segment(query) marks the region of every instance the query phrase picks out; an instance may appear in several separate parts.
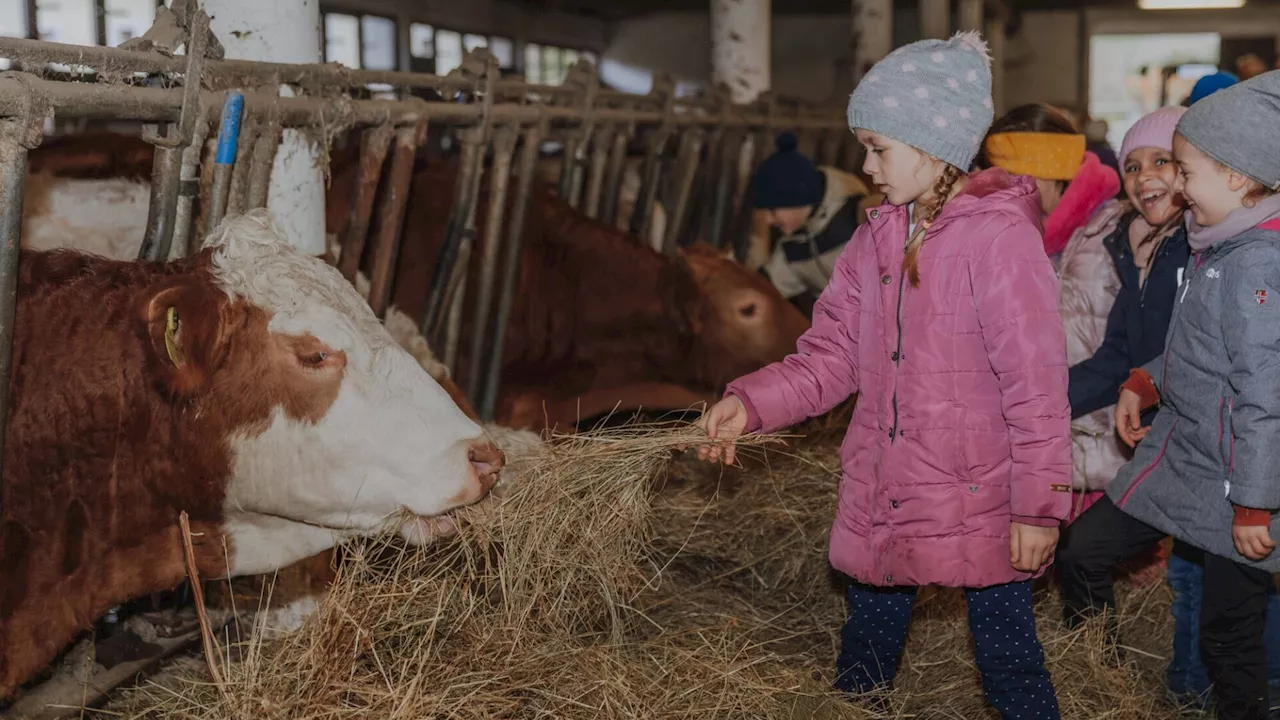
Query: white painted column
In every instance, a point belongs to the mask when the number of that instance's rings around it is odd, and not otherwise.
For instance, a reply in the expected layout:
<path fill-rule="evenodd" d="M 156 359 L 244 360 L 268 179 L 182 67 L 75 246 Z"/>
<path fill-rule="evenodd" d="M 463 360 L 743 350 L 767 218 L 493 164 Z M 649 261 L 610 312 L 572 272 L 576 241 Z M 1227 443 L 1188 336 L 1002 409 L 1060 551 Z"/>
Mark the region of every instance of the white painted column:
<path fill-rule="evenodd" d="M 855 83 L 865 75 L 875 63 L 891 52 L 893 48 L 893 0 L 853 0 L 852 9 L 852 32 L 854 48 L 854 79 Z"/>
<path fill-rule="evenodd" d="M 919 0 L 921 39 L 946 39 L 950 34 L 950 0 Z"/>
<path fill-rule="evenodd" d="M 321 61 L 320 0 L 204 0 L 203 6 L 211 19 L 211 28 L 224 46 L 227 58 L 288 63 L 317 63 Z M 319 255 L 326 252 L 324 212 L 324 182 L 318 154 L 297 130 L 285 130 L 274 164 L 268 195 L 268 207 L 291 242 L 308 253 Z M 292 89 L 284 85 L 281 95 L 292 95 Z"/>
<path fill-rule="evenodd" d="M 998 19 L 994 19 L 986 23 L 986 29 L 985 36 L 991 57 L 992 87 L 992 93 L 995 115 L 998 119 L 1005 109 L 1005 92 L 1004 88 L 1005 74 L 1006 40 L 1004 29 L 1004 23 Z"/>
<path fill-rule="evenodd" d="M 957 29 L 963 31 L 983 31 L 984 0 L 959 0 L 957 11 Z"/>
<path fill-rule="evenodd" d="M 729 87 L 734 104 L 754 101 L 761 92 L 771 89 L 771 0 L 711 0 L 712 65 L 714 82 L 723 82 Z"/>

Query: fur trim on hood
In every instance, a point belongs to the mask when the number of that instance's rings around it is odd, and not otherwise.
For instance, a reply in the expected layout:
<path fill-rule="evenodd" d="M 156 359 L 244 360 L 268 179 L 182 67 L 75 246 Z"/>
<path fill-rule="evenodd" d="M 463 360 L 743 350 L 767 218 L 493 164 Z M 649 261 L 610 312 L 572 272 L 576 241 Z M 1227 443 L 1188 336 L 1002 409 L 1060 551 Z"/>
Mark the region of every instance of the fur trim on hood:
<path fill-rule="evenodd" d="M 1052 257 L 1061 253 L 1076 230 L 1086 225 L 1101 206 L 1119 193 L 1121 185 L 1119 176 L 1113 169 L 1101 163 L 1094 153 L 1086 152 L 1082 163 L 1057 206 L 1049 215 L 1044 224 L 1044 246 L 1046 254 Z"/>

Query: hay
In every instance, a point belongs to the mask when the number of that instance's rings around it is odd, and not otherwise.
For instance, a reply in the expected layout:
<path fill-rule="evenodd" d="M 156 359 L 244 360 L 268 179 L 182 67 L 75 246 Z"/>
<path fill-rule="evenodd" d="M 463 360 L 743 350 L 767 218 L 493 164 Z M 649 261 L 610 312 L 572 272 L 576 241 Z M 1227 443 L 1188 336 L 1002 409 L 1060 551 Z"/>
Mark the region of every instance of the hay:
<path fill-rule="evenodd" d="M 354 543 L 330 595 L 300 632 L 267 642 L 259 632 L 238 645 L 223 637 L 223 687 L 189 669 L 130 692 L 108 710 L 113 717 L 228 718 L 947 718 L 995 717 L 983 703 L 961 596 L 953 591 L 923 591 L 895 691 L 887 695 L 888 713 L 874 713 L 867 703 L 845 703 L 827 689 L 844 609 L 826 567 L 826 535 L 834 512 L 839 424 L 809 427 L 814 438 L 783 448 L 767 438 L 752 441 L 742 469 L 721 469 L 682 457 L 671 464 L 671 448 L 696 437 L 695 431 L 632 427 L 559 438 L 522 462 L 523 473 L 493 501 L 468 509 L 460 537 L 419 551 L 372 540 Z M 1157 719 L 1177 716 L 1161 698 L 1163 660 L 1168 644 L 1168 590 L 1159 584 L 1123 590 L 1122 638 L 1133 645 L 1119 663 L 1102 648 L 1099 622 L 1071 633 L 1061 629 L 1051 593 L 1040 603 L 1040 631 L 1065 718 Z"/>

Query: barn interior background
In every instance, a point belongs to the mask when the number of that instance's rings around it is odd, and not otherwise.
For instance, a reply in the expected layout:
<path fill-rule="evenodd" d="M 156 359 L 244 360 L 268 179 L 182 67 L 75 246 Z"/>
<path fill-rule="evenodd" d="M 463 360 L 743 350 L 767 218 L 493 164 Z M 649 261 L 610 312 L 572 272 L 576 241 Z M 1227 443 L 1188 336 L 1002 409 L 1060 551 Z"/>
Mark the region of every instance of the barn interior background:
<path fill-rule="evenodd" d="M 893 48 L 918 38 L 981 29 L 991 45 L 997 112 L 1027 101 L 1051 101 L 1117 143 L 1133 120 L 1161 105 L 1179 102 L 1199 76 L 1252 54 L 1274 67 L 1280 40 L 1280 5 L 1274 2 L 1085 2 L 1071 0 L 0 0 L 0 374 L 6 374 L 28 166 L 54 167 L 36 156 L 76 146 L 76 138 L 141 137 L 147 150 L 140 161 L 120 151 L 107 164 L 140 163 L 150 187 L 138 259 L 162 260 L 184 256 L 226 214 L 269 206 L 295 243 L 328 256 L 386 318 L 398 283 L 423 287 L 421 307 L 400 307 L 485 421 L 512 419 L 503 403 L 503 359 L 532 199 L 543 184 L 578 213 L 636 237 L 670 259 L 703 242 L 753 269 L 762 263 L 748 186 L 753 167 L 772 150 L 773 136 L 786 129 L 821 163 L 856 171 L 860 153 L 844 124 L 843 102 L 860 73 Z M 522 568 L 553 567 L 563 553 L 587 570 L 569 577 L 542 570 L 530 574 L 548 585 L 571 583 L 587 600 L 546 611 L 545 585 L 525 593 L 524 610 L 537 606 L 552 619 L 545 635 L 520 635 L 523 644 L 559 643 L 549 654 L 521 654 L 529 649 L 464 635 L 478 631 L 465 618 L 491 619 L 520 608 L 452 605 L 456 634 L 422 639 L 425 648 L 450 641 L 463 649 L 407 655 L 394 689 L 378 698 L 343 685 L 346 701 L 366 712 L 461 713 L 468 700 L 461 677 L 482 674 L 484 657 L 506 653 L 504 685 L 488 678 L 466 713 L 517 716 L 533 707 L 567 716 L 688 716 L 685 701 L 708 716 L 847 716 L 854 710 L 830 704 L 813 673 L 824 669 L 839 620 L 820 566 L 834 483 L 830 426 L 818 425 L 799 459 L 762 451 L 745 469 L 714 476 L 667 462 L 671 444 L 644 440 L 623 455 L 592 456 L 611 435 L 562 440 L 555 450 L 539 450 L 493 532 L 414 560 L 416 572 L 446 584 L 459 576 L 484 587 L 502 586 L 512 575 L 473 565 L 475 553 L 510 544 L 531 548 Z M 305 695 L 321 681 L 297 669 L 322 657 L 300 647 L 316 639 L 376 645 L 407 631 L 373 616 L 388 609 L 377 603 L 350 626 L 336 619 L 372 584 L 417 608 L 440 600 L 399 566 L 389 569 L 365 559 L 340 573 L 309 639 L 248 653 L 236 670 L 222 668 L 239 680 L 190 692 L 186 716 L 246 711 L 255 702 Z M 1165 717 L 1153 695 L 1164 629 L 1147 607 L 1128 619 L 1151 641 L 1118 669 L 1075 651 L 1077 635 L 1052 635 L 1048 643 L 1054 669 L 1073 678 L 1067 717 Z M 191 624 L 114 666 L 97 650 L 97 674 L 49 672 L 9 709 L 15 716 L 51 717 L 101 703 L 201 637 Z M 628 522 L 596 527 L 618 554 L 593 557 L 517 522 L 516 510 L 557 517 L 555 507 L 535 493 L 580 477 L 628 483 Z M 944 599 L 924 605 L 935 624 L 916 631 L 911 652 L 948 659 L 939 669 L 922 661 L 898 708 L 944 707 L 954 717 L 977 717 L 973 673 L 959 658 L 953 608 Z M 432 188 L 450 199 L 433 260 L 408 280 L 398 273 L 417 164 L 441 161 L 455 168 L 449 184 Z M 562 518 L 567 525 L 608 515 L 619 501 L 605 482 L 571 484 L 579 515 Z M 401 685 L 430 668 L 457 681 L 430 704 L 403 704 L 417 690 Z M 570 657 L 550 691 L 538 691 L 537 670 Z M 387 681 L 365 655 L 341 670 Z M 594 663 L 609 668 L 607 685 L 592 685 L 583 676 Z M 1157 588 L 1134 589 L 1152 607 L 1168 601 Z M 273 679 L 248 660 L 295 668 Z M 669 665 L 666 675 L 637 658 L 649 654 Z M 301 717 L 302 709 L 271 707 L 265 715 Z M 186 592 L 152 603 L 190 604 Z M 670 684 L 693 683 L 693 702 Z M 645 593 L 662 576 L 669 585 L 659 595 Z M 333 188 L 342 175 L 342 203 L 335 208 Z"/>

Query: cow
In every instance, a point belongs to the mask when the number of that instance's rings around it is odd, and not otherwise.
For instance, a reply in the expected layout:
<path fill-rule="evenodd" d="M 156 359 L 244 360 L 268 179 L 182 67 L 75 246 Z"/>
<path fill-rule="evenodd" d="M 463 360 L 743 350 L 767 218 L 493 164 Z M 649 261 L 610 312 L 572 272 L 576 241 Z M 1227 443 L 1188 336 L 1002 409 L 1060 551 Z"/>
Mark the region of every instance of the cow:
<path fill-rule="evenodd" d="M 513 427 L 569 425 L 628 400 L 621 408 L 680 409 L 715 396 L 729 380 L 793 353 L 797 338 L 808 328 L 808 321 L 796 307 L 786 301 L 763 275 L 745 269 L 726 254 L 697 243 L 669 258 L 618 229 L 584 216 L 556 195 L 553 189 L 538 182 L 532 189 L 522 230 L 522 254 L 512 314 L 506 333 L 498 417 Z M 411 314 L 425 305 L 428 289 L 422 279 L 430 276 L 444 238 L 458 169 L 455 161 L 430 162 L 416 172 L 393 284 L 393 304 Z M 470 332 L 478 330 L 472 323 L 464 334 L 457 378 L 465 385 Z M 475 268 L 481 261 L 486 214 L 477 212 Z M 482 186 L 478 207 L 486 207 L 487 193 Z"/>
<path fill-rule="evenodd" d="M 197 255 L 168 263 L 115 261 L 72 251 L 21 251 L 9 407 L 0 491 L 0 558 L 6 579 L 0 589 L 0 698 L 9 696 L 108 609 L 120 603 L 179 585 L 187 575 L 179 515 L 189 516 L 195 568 L 205 577 L 263 574 L 314 555 L 346 537 L 393 531 L 419 545 L 452 528 L 451 510 L 479 501 L 498 480 L 506 458 L 404 349 L 400 348 L 338 270 L 284 242 L 265 210 L 257 210 L 225 221 Z"/>

